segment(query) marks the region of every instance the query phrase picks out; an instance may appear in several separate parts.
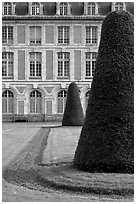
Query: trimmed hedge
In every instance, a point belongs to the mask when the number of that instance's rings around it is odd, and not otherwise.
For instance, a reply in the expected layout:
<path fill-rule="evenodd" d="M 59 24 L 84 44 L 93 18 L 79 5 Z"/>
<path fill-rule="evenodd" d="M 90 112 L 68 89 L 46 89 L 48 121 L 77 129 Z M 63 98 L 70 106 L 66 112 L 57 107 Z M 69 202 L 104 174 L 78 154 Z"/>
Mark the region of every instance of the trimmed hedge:
<path fill-rule="evenodd" d="M 103 22 L 99 49 L 95 72 L 90 93 L 84 126 L 83 126 L 74 159 L 74 165 L 76 168 L 91 172 L 133 173 L 134 171 L 134 20 L 132 15 L 126 11 L 118 12 L 112 12 L 107 16 Z"/>
<path fill-rule="evenodd" d="M 66 103 L 65 109 L 62 122 L 62 126 L 82 126 L 84 121 L 84 115 L 80 100 L 79 94 L 79 90 L 76 84 L 77 83 L 72 82 L 69 86 L 68 91 Z"/>

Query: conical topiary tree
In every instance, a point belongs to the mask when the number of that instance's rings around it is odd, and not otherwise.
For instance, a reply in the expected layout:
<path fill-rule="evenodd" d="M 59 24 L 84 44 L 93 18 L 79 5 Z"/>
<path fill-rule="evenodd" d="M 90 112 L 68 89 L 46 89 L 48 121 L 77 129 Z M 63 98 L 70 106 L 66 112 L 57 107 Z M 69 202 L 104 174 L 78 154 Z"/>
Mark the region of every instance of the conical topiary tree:
<path fill-rule="evenodd" d="M 84 121 L 84 116 L 83 111 L 80 100 L 79 94 L 79 90 L 76 84 L 77 83 L 72 82 L 69 86 L 68 88 L 68 92 L 67 97 L 65 109 L 62 122 L 62 126 L 82 126 Z"/>
<path fill-rule="evenodd" d="M 133 93 L 134 85 L 133 87 L 134 67 L 134 23 L 133 16 L 127 12 L 123 11 L 121 12 L 112 12 L 104 19 L 102 27 L 100 44 L 97 58 L 96 67 L 89 98 L 85 121 L 83 126 L 73 162 L 75 167 L 79 169 L 91 172 L 112 172 L 133 173 L 134 169 L 134 130 L 133 117 L 134 106 Z"/>

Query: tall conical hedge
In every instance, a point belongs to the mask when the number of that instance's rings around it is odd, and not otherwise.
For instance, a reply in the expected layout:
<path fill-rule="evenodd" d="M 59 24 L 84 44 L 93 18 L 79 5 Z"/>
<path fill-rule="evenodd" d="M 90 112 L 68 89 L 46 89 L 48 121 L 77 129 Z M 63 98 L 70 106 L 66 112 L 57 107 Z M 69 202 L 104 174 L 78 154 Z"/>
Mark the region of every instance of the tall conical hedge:
<path fill-rule="evenodd" d="M 65 109 L 62 122 L 62 126 L 82 126 L 84 121 L 84 115 L 80 100 L 79 93 L 79 91 L 78 87 L 75 82 L 73 82 L 69 85 L 68 90 L 68 92 L 67 97 Z"/>
<path fill-rule="evenodd" d="M 76 168 L 91 172 L 110 172 L 133 173 L 134 169 L 134 97 L 134 46 L 134 23 L 133 16 L 127 12 L 123 11 L 121 12 L 111 12 L 104 20 L 102 26 L 101 37 L 95 72 L 90 93 L 89 101 L 86 113 L 85 123 L 82 129 L 74 159 L 74 164 Z"/>

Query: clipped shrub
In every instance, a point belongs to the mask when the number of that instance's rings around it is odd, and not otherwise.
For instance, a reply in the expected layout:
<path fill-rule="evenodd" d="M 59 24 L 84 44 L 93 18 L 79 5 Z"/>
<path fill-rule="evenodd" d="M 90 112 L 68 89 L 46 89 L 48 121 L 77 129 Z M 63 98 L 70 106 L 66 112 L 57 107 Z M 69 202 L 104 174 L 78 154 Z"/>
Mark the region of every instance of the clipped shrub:
<path fill-rule="evenodd" d="M 78 87 L 75 82 L 73 82 L 69 85 L 68 90 L 68 92 L 67 97 L 65 109 L 62 122 L 62 126 L 82 126 L 84 121 L 84 115 L 80 100 L 79 93 L 79 91 Z"/>
<path fill-rule="evenodd" d="M 83 126 L 73 162 L 76 168 L 91 172 L 109 172 L 133 173 L 134 169 L 134 23 L 133 16 L 127 12 L 123 11 L 121 12 L 111 12 L 104 20 L 102 26 L 101 37 L 95 72 L 91 88 L 85 121 Z"/>

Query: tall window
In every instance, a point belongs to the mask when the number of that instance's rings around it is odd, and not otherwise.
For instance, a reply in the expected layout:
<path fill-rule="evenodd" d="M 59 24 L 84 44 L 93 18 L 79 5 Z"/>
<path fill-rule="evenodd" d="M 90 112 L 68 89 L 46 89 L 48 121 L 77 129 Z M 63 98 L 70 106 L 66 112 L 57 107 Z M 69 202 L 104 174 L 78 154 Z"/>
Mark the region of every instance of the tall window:
<path fill-rule="evenodd" d="M 67 94 L 66 90 L 63 90 L 59 92 L 58 95 L 58 113 L 64 113 L 64 112 L 66 101 Z"/>
<path fill-rule="evenodd" d="M 7 90 L 3 92 L 2 97 L 2 113 L 14 113 L 14 97 L 13 93 L 9 90 Z"/>
<path fill-rule="evenodd" d="M 87 54 L 86 52 L 86 77 L 93 77 L 96 64 L 96 61 L 97 53 L 92 53 L 88 52 Z"/>
<path fill-rule="evenodd" d="M 13 27 L 11 26 L 3 26 L 2 29 L 2 43 L 14 44 L 13 43 Z"/>
<path fill-rule="evenodd" d="M 87 15 L 95 15 L 95 3 L 88 3 L 87 8 Z"/>
<path fill-rule="evenodd" d="M 41 66 L 42 60 L 41 53 L 30 53 L 30 77 L 41 77 Z"/>
<path fill-rule="evenodd" d="M 60 15 L 67 15 L 68 13 L 68 4 L 66 3 L 60 3 Z"/>
<path fill-rule="evenodd" d="M 58 28 L 58 43 L 68 44 L 69 42 L 69 27 L 67 26 L 61 26 L 59 27 Z"/>
<path fill-rule="evenodd" d="M 39 15 L 40 13 L 40 7 L 39 3 L 35 3 L 37 2 L 33 3 L 32 4 L 32 15 Z"/>
<path fill-rule="evenodd" d="M 124 3 L 119 2 L 115 3 L 115 11 L 123 10 L 123 4 Z"/>
<path fill-rule="evenodd" d="M 70 57 L 69 53 L 58 53 L 58 77 L 69 77 L 70 62 Z"/>
<path fill-rule="evenodd" d="M 41 27 L 39 26 L 36 27 L 32 26 L 30 28 L 30 44 L 35 44 L 40 45 L 41 43 Z"/>
<path fill-rule="evenodd" d="M 2 55 L 2 77 L 13 77 L 13 62 L 14 58 L 13 57 L 13 53 L 9 52 L 3 52 Z"/>
<path fill-rule="evenodd" d="M 93 44 L 97 44 L 98 36 L 97 31 L 98 33 L 98 29 L 97 26 L 87 26 L 86 29 L 86 43 Z"/>
<path fill-rule="evenodd" d="M 30 95 L 30 113 L 41 113 L 42 111 L 42 96 L 40 92 L 36 90 L 35 90 L 31 92 Z"/>
<path fill-rule="evenodd" d="M 12 4 L 9 2 L 5 3 L 4 4 L 3 10 L 4 14 L 5 15 L 11 15 L 12 13 Z"/>

